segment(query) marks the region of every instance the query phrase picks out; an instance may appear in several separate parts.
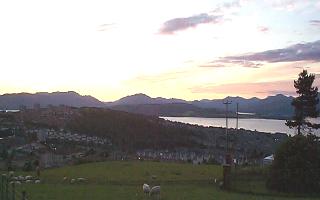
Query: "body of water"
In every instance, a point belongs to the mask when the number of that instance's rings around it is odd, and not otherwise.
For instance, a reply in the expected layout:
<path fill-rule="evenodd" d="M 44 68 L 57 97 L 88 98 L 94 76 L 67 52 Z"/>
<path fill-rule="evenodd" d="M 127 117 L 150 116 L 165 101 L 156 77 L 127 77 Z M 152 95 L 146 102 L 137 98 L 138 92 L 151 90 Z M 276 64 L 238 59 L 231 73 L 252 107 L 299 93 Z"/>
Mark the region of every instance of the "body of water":
<path fill-rule="evenodd" d="M 277 133 L 277 132 L 282 133 L 294 134 L 295 133 L 295 129 L 289 129 L 285 124 L 285 120 L 263 119 L 239 119 L 238 123 L 239 127 L 245 129 L 250 130 L 254 130 L 262 132 Z M 190 124 L 208 126 L 221 127 L 225 128 L 226 124 L 226 119 L 224 118 L 211 118 L 191 117 L 160 117 L 162 118 L 171 121 L 186 123 Z M 228 127 L 231 128 L 236 128 L 236 119 L 234 118 L 229 118 L 228 121 Z"/>
<path fill-rule="evenodd" d="M 0 112 L 20 112 L 20 110 L 0 110 Z"/>

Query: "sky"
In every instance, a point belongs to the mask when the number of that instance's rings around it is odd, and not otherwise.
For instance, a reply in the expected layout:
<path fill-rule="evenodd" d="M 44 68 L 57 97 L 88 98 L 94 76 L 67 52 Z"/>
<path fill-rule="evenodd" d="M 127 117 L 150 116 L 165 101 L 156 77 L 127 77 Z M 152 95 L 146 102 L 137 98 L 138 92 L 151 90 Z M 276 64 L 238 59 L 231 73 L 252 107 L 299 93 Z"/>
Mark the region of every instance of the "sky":
<path fill-rule="evenodd" d="M 103 101 L 112 101 L 128 95 L 143 93 L 153 97 L 181 98 L 186 100 L 223 98 L 227 96 L 258 97 L 262 98 L 280 93 L 286 95 L 294 95 L 293 81 L 304 68 L 316 75 L 315 86 L 320 86 L 320 0 L 165 0 L 107 0 L 27 0 L 0 0 L 0 93 L 75 91 L 83 95 L 91 95 Z"/>

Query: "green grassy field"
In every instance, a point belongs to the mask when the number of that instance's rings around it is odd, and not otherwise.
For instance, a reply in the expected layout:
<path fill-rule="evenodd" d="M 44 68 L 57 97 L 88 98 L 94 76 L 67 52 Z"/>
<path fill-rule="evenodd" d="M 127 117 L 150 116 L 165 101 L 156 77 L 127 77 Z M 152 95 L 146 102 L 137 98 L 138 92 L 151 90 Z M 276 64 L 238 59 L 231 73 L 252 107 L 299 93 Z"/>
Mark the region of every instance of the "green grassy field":
<path fill-rule="evenodd" d="M 114 161 L 110 162 L 106 162 L 86 164 L 55 169 L 46 170 L 41 173 L 41 184 L 22 184 L 20 189 L 26 189 L 30 200 L 43 200 L 64 199 L 69 200 L 73 199 L 80 200 L 97 200 L 108 199 L 112 200 L 147 199 L 151 199 L 142 193 L 142 184 L 147 183 L 151 185 L 161 185 L 161 199 L 166 200 L 204 200 L 225 199 L 229 200 L 248 199 L 256 200 L 263 199 L 269 200 L 284 199 L 304 199 L 300 198 L 279 197 L 272 195 L 262 195 L 244 194 L 233 192 L 229 192 L 219 189 L 218 185 L 214 183 L 213 178 L 221 179 L 222 171 L 222 167 L 215 165 L 199 165 L 156 162 Z M 68 177 L 69 179 L 83 177 L 89 180 L 83 183 L 70 184 L 70 181 L 63 181 L 64 176 Z"/>

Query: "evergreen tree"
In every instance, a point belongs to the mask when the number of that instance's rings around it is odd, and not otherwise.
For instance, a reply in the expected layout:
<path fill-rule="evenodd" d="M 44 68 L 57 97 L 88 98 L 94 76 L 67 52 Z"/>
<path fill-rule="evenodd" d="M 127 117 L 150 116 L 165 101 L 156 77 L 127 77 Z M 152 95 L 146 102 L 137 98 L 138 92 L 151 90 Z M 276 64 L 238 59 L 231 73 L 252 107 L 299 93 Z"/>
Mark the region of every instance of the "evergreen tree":
<path fill-rule="evenodd" d="M 275 157 L 270 169 L 270 173 L 268 177 L 267 186 L 268 188 L 284 192 L 304 193 L 309 192 L 320 192 L 320 183 L 319 185 L 320 177 L 320 142 L 316 136 L 312 135 L 297 135 L 288 138 L 284 143 L 280 145 L 275 153 Z"/>
<path fill-rule="evenodd" d="M 299 97 L 294 98 L 292 102 L 292 106 L 294 106 L 294 115 L 292 120 L 287 120 L 285 124 L 291 128 L 297 128 L 299 136 L 303 128 L 311 128 L 316 129 L 320 128 L 320 124 L 316 124 L 309 121 L 307 118 L 315 118 L 319 116 L 319 112 L 316 107 L 319 102 L 318 93 L 318 88 L 313 86 L 313 83 L 315 78 L 315 74 L 308 74 L 307 70 L 303 70 L 299 75 L 298 79 L 294 81 L 294 86 Z"/>

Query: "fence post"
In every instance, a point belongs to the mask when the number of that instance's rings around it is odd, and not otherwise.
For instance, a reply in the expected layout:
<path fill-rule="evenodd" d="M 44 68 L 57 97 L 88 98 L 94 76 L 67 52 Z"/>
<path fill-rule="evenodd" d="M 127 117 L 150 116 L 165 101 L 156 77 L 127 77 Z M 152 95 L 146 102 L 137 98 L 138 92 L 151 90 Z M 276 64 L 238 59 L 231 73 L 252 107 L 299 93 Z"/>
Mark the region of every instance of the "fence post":
<path fill-rule="evenodd" d="M 223 167 L 223 185 L 224 189 L 230 189 L 231 175 L 231 165 L 229 164 L 224 164 Z"/>
<path fill-rule="evenodd" d="M 6 197 L 5 200 L 9 200 L 9 181 L 7 176 L 5 176 L 5 185 L 6 189 L 5 194 Z"/>
<path fill-rule="evenodd" d="M 1 183 L 0 187 L 1 193 L 1 200 L 4 199 L 3 196 L 4 192 L 3 191 L 3 175 L 1 175 Z"/>
<path fill-rule="evenodd" d="M 0 196 L 1 194 L 1 199 L 3 199 L 3 178 L 1 174 L 1 178 L 0 185 L 1 183 L 0 188 L 0 194 L 1 192 Z"/>
<path fill-rule="evenodd" d="M 15 183 L 13 183 L 12 186 L 12 200 L 15 200 Z"/>
<path fill-rule="evenodd" d="M 24 189 L 22 192 L 22 200 L 27 200 L 26 195 L 26 191 Z"/>

